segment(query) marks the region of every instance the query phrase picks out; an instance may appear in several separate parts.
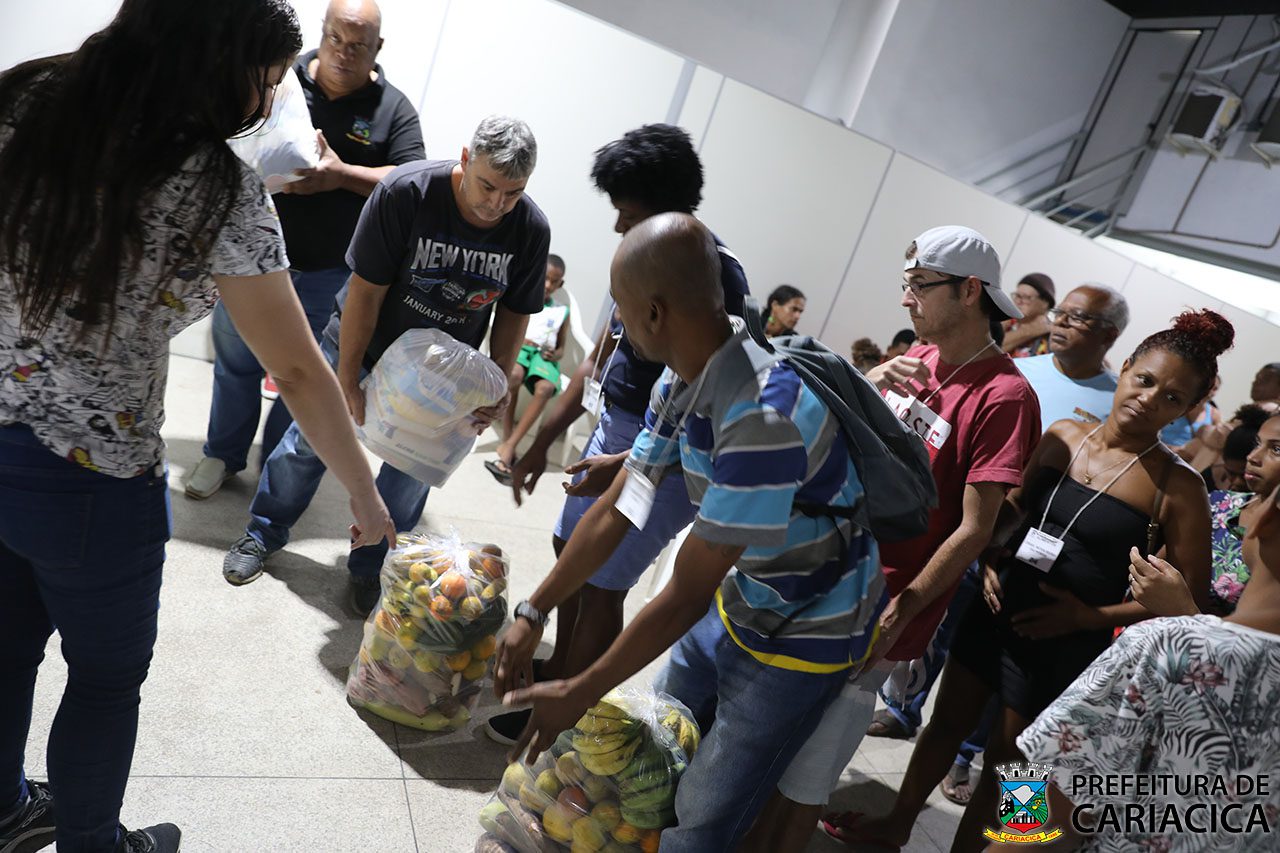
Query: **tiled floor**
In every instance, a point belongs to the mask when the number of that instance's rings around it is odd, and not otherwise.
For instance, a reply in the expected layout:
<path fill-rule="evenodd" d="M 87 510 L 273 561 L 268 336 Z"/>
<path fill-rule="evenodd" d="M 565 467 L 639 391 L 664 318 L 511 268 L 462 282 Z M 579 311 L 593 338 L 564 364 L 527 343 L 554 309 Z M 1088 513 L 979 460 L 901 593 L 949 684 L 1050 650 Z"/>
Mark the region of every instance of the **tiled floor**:
<path fill-rule="evenodd" d="M 181 484 L 185 471 L 199 459 L 208 409 L 211 364 L 175 356 L 170 371 L 167 425 L 174 525 L 162 597 L 159 641 L 143 697 L 139 738 L 122 820 L 131 827 L 168 819 L 183 826 L 186 853 L 254 853 L 258 851 L 467 853 L 479 834 L 476 817 L 505 766 L 502 748 L 489 741 L 477 727 L 447 736 L 430 736 L 351 709 L 344 699 L 345 672 L 359 644 L 360 624 L 344 614 L 346 501 L 336 482 L 326 481 L 287 550 L 273 557 L 263 578 L 245 588 L 230 587 L 219 575 L 223 551 L 240 535 L 256 478 L 242 473 L 213 498 L 199 504 L 184 497 Z M 468 539 L 498 542 L 513 558 L 512 601 L 526 596 L 553 565 L 550 534 L 561 503 L 558 477 L 545 476 L 537 493 L 519 510 L 481 467 L 485 454 L 476 454 L 442 491 L 429 499 L 423 525 L 438 531 L 454 526 Z M 877 811 L 886 807 L 909 757 L 911 744 L 868 738 L 832 802 L 840 808 Z M 44 745 L 66 674 L 55 636 L 40 675 L 27 761 L 28 774 L 44 778 Z M 947 848 L 960 811 L 935 793 L 907 850 L 932 851 Z M 629 615 L 639 610 L 650 579 L 646 576 L 627 604 Z M 848 850 L 816 833 L 810 851 Z M 488 696 L 476 717 L 482 720 L 496 709 Z M 651 678 L 657 663 L 636 678 Z"/>

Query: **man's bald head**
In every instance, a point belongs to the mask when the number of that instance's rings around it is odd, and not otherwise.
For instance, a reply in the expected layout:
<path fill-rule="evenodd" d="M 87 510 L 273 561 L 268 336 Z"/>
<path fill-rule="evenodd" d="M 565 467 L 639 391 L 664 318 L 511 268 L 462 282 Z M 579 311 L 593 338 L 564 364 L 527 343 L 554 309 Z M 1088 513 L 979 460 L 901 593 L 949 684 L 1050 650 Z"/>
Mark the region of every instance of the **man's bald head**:
<path fill-rule="evenodd" d="M 661 301 L 668 305 L 681 305 L 687 308 L 712 312 L 722 312 L 724 303 L 720 274 L 719 252 L 710 231 L 695 217 L 684 213 L 662 213 L 648 218 L 630 229 L 624 237 L 613 261 L 612 273 L 616 286 L 626 289 L 633 298 Z"/>
<path fill-rule="evenodd" d="M 379 36 L 382 19 L 380 9 L 375 0 L 332 0 L 326 11 L 325 18 L 325 23 L 338 22 L 370 29 L 375 37 Z"/>

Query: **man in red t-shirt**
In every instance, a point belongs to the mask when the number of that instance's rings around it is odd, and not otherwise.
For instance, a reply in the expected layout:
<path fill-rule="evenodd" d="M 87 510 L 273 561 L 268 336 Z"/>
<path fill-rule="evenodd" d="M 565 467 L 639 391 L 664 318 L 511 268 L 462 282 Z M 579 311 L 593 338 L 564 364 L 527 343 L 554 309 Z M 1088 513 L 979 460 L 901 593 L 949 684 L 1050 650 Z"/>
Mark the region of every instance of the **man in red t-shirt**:
<path fill-rule="evenodd" d="M 873 714 L 876 694 L 896 663 L 922 656 L 965 572 L 989 543 L 1006 491 L 1021 484 L 1024 466 L 1041 434 L 1039 404 L 1033 389 L 992 337 L 992 325 L 1022 316 L 1000 287 L 1000 262 L 994 249 L 976 230 L 948 225 L 923 232 L 907 249 L 901 298 L 918 335 L 930 342 L 867 372 L 900 417 L 926 441 L 938 493 L 938 506 L 931 512 L 929 530 L 922 536 L 906 542 L 880 543 L 881 560 L 891 598 L 880 620 L 880 637 L 865 668 L 850 681 L 779 782 L 780 797 L 770 805 L 752 838 L 771 850 L 802 850 L 821 810 L 864 735 Z"/>

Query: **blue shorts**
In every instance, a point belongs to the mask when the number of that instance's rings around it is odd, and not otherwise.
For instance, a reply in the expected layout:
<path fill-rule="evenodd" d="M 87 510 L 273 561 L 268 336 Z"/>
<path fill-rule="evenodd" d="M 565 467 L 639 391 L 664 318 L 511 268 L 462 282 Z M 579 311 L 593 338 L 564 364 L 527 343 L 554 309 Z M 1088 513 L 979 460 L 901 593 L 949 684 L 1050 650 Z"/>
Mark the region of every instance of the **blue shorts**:
<path fill-rule="evenodd" d="M 676 534 L 693 521 L 697 509 L 690 503 L 683 475 L 673 474 L 665 477 L 657 490 L 653 507 L 643 531 L 631 527 L 620 545 L 588 582 L 598 588 L 617 591 L 630 590 Z M 643 418 L 614 406 L 606 409 L 591 436 L 581 458 L 604 454 L 615 454 L 630 449 L 643 426 Z M 567 497 L 554 532 L 556 537 L 567 541 L 580 520 L 597 497 Z M 581 479 L 582 474 L 575 476 L 574 483 Z"/>

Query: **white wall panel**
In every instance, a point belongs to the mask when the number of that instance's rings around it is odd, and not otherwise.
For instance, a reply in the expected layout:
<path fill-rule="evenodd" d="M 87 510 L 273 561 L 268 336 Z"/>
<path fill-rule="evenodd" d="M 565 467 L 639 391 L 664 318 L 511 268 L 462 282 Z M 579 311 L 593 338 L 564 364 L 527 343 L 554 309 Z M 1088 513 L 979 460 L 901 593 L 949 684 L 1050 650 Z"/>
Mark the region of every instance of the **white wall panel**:
<path fill-rule="evenodd" d="M 869 336 L 884 348 L 897 330 L 910 326 L 906 310 L 901 307 L 901 274 L 906 246 L 921 232 L 936 225 L 959 224 L 976 229 L 992 243 L 1003 261 L 1008 255 L 1028 214 L 1022 209 L 996 199 L 915 160 L 900 155 L 894 157 L 831 314 L 821 334 L 824 342 L 839 352 L 846 352 L 854 339 Z"/>
<path fill-rule="evenodd" d="M 1119 337 L 1109 356 L 1113 366 L 1116 370 L 1146 336 L 1170 326 L 1173 318 L 1184 310 L 1210 308 L 1217 310 L 1222 306 L 1221 301 L 1185 284 L 1142 265 L 1135 265 L 1123 292 L 1129 304 L 1131 317 L 1129 326 Z"/>
<path fill-rule="evenodd" d="M 1234 348 L 1220 359 L 1219 368 L 1223 383 L 1217 399 L 1225 415 L 1229 417 L 1236 407 L 1249 401 L 1250 386 L 1257 371 L 1263 365 L 1280 360 L 1280 331 L 1272 324 L 1261 318 L 1233 306 L 1224 305 L 1220 311 L 1235 326 L 1236 336 Z"/>
<path fill-rule="evenodd" d="M 1081 283 L 1096 282 L 1120 289 L 1128 278 L 1134 262 L 1082 236 L 1079 232 L 1066 228 L 1038 215 L 1030 215 L 1012 250 L 1004 260 L 1003 274 L 1005 290 L 1012 293 L 1018 281 L 1029 272 L 1041 272 L 1053 278 L 1058 299 Z"/>
<path fill-rule="evenodd" d="M 725 76 L 699 65 L 695 72 L 679 116 L 678 124 L 689 132 L 696 147 L 701 147 L 703 137 L 711 121 L 716 102 L 726 82 Z"/>
<path fill-rule="evenodd" d="M 481 119 L 492 113 L 508 113 L 527 120 L 539 142 L 539 162 L 529 184 L 529 194 L 547 214 L 552 227 L 552 251 L 565 257 L 566 280 L 587 318 L 594 319 L 608 291 L 608 269 L 619 238 L 611 231 L 615 215 L 607 199 L 596 192 L 588 179 L 594 150 L 632 128 L 665 118 L 683 63 L 682 58 L 561 5 L 540 0 L 469 0 L 450 4 L 421 114 L 431 157 L 456 158 Z"/>
<path fill-rule="evenodd" d="M 733 81 L 727 81 L 701 149 L 707 183 L 700 215 L 742 260 L 754 295 L 762 302 L 776 285 L 787 282 L 800 288 L 808 298 L 807 312 L 799 330 L 816 334 L 830 310 L 853 247 L 862 228 L 891 155 L 889 149 L 829 121 Z"/>
<path fill-rule="evenodd" d="M 106 26 L 120 8 L 120 0 L 48 0 L 38 3 L 22 3 L 15 0 L 5 0 L 0 6 L 0 69 L 6 69 L 21 62 L 38 57 L 72 51 L 79 47 L 86 37 Z"/>

